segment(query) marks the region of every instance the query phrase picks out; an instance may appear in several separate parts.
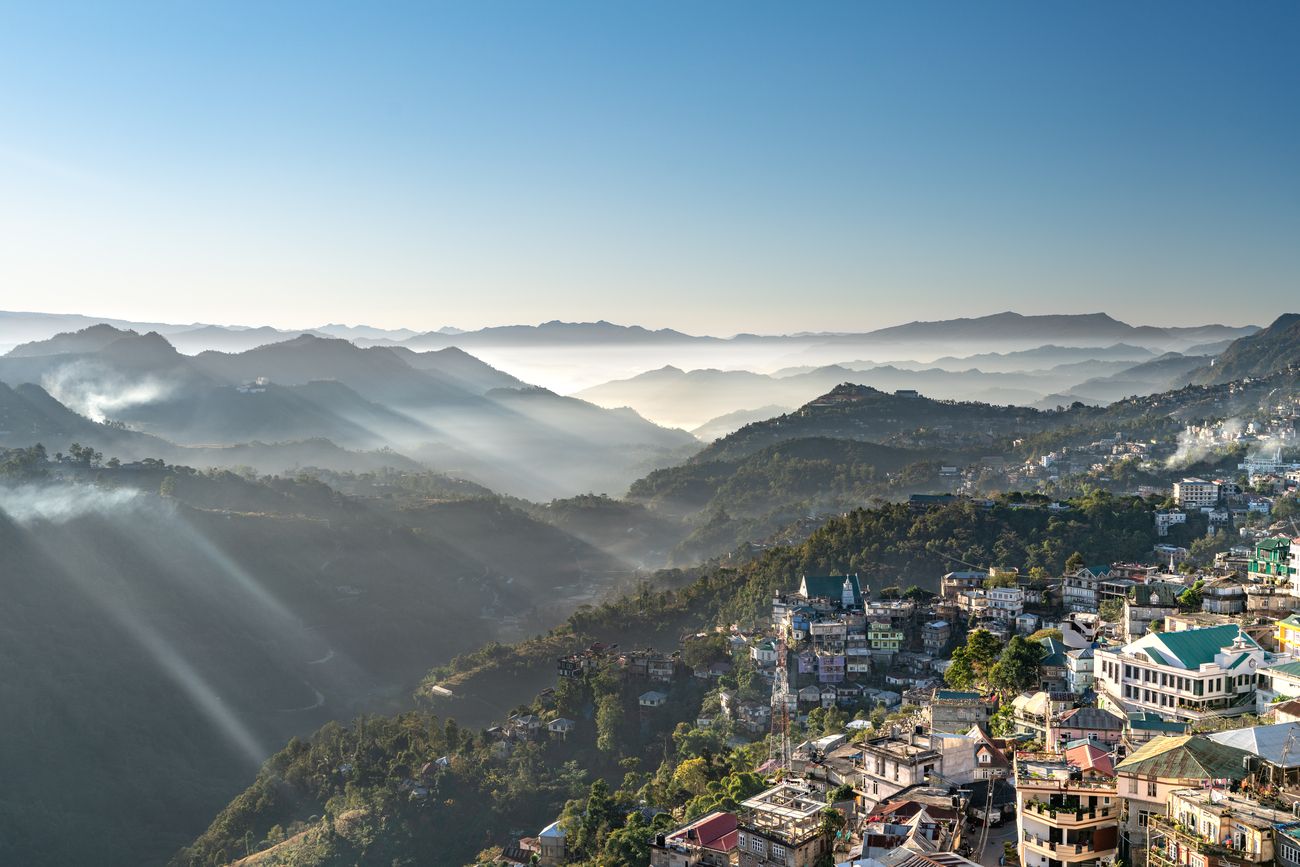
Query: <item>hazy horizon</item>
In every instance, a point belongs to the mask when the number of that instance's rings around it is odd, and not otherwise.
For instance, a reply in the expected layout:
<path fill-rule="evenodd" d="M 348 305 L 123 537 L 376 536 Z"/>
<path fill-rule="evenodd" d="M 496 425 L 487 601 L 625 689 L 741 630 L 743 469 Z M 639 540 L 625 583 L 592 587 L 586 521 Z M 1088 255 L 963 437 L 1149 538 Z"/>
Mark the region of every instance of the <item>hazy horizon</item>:
<path fill-rule="evenodd" d="M 117 318 L 309 327 L 325 320 L 422 328 L 604 319 L 696 333 L 842 331 L 1014 309 L 1026 313 L 1107 310 L 1124 321 L 1177 324 L 1258 318 L 1227 309 L 1285 307 L 1300 275 L 1300 167 L 1293 154 L 1300 118 L 1277 101 L 1300 84 L 1289 37 L 1300 14 L 1289 4 L 1143 6 L 829 5 L 810 10 L 776 4 L 681 6 L 392 3 L 372 8 L 232 4 L 134 4 L 7 7 L 0 35 L 1 225 L 10 243 L 0 269 L 7 307 L 109 311 Z"/>

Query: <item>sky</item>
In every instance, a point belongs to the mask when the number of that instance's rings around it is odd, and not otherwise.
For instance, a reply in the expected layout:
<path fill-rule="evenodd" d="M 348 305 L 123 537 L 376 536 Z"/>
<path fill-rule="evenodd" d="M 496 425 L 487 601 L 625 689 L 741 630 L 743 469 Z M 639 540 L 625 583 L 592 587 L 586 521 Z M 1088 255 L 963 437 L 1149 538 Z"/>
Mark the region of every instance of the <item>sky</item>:
<path fill-rule="evenodd" d="M 1100 3 L 434 2 L 0 2 L 0 309 L 82 313 L 154 321 L 311 326 L 333 321 L 419 329 L 599 319 L 708 333 L 866 330 L 899 322 L 998 312 L 1106 312 L 1136 324 L 1261 323 L 1300 306 L 1300 6 L 1293 3 Z"/>

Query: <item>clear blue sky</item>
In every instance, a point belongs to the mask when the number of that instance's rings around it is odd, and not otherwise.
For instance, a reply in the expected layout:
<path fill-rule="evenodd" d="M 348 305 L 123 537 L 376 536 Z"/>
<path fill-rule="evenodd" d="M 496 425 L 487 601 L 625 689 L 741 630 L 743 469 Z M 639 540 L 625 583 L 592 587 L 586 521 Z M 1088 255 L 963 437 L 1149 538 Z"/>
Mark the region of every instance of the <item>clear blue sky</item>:
<path fill-rule="evenodd" d="M 1137 323 L 1262 322 L 1300 302 L 1300 7 L 1295 3 L 557 2 L 30 2 L 0 3 L 0 309 L 41 309 L 149 319 L 311 325 L 335 321 L 421 328 L 600 318 L 711 333 L 866 328 L 905 320 L 998 312 L 1104 311 Z"/>

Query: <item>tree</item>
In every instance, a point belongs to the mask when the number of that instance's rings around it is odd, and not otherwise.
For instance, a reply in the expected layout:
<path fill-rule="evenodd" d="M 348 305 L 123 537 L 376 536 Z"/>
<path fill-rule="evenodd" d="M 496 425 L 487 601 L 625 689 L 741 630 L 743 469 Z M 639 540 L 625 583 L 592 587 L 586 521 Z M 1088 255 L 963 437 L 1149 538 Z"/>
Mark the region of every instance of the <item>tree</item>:
<path fill-rule="evenodd" d="M 1016 574 L 1003 572 L 985 579 L 984 588 L 1012 588 L 1018 586 L 1018 578 Z"/>
<path fill-rule="evenodd" d="M 601 697 L 598 704 L 596 716 L 597 734 L 596 746 L 603 752 L 614 752 L 619 744 L 619 731 L 623 718 L 622 701 L 617 693 L 609 693 Z"/>
<path fill-rule="evenodd" d="M 969 689 L 987 685 L 990 671 L 997 660 L 1002 649 L 999 640 L 987 630 L 977 629 L 968 634 L 966 644 L 955 649 L 951 657 L 951 664 L 945 673 L 945 683 L 956 689 Z"/>
<path fill-rule="evenodd" d="M 1178 603 L 1181 611 L 1195 611 L 1201 609 L 1203 601 L 1203 589 L 1205 583 L 1203 579 L 1198 578 L 1193 585 L 1182 592 L 1178 597 Z"/>
<path fill-rule="evenodd" d="M 1039 679 L 1040 663 L 1044 654 L 1044 647 L 1036 641 L 1031 641 L 1017 635 L 1010 640 L 997 663 L 993 666 L 989 674 L 989 681 L 992 686 L 1006 693 L 1023 691 L 1037 684 Z"/>
<path fill-rule="evenodd" d="M 160 484 L 159 493 L 160 497 L 174 497 L 175 493 L 175 477 L 172 475 L 165 476 Z"/>
<path fill-rule="evenodd" d="M 1060 628 L 1042 628 L 1027 636 L 1027 640 L 1033 642 L 1041 642 L 1047 638 L 1051 638 L 1057 641 L 1063 641 L 1063 634 Z"/>
<path fill-rule="evenodd" d="M 709 764 L 704 758 L 690 758 L 678 765 L 673 775 L 674 784 L 694 796 L 698 796 L 704 792 L 709 782 Z"/>
<path fill-rule="evenodd" d="M 1109 623 L 1117 623 L 1121 621 L 1123 615 L 1124 603 L 1123 599 L 1112 599 L 1105 599 L 1099 606 L 1099 614 L 1102 620 Z"/>
<path fill-rule="evenodd" d="M 1077 550 L 1070 555 L 1066 561 L 1065 566 L 1065 572 L 1068 574 L 1076 572 L 1085 566 L 1085 561 L 1083 555 Z"/>

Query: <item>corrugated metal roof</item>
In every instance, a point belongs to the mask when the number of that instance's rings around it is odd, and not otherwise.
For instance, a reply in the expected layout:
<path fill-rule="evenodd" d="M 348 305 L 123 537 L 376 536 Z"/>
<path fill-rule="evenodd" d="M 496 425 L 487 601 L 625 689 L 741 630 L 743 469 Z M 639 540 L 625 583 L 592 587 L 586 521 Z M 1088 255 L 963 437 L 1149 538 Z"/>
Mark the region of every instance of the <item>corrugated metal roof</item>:
<path fill-rule="evenodd" d="M 1243 780 L 1247 773 L 1242 760 L 1251 754 L 1245 750 L 1221 744 L 1201 736 L 1183 735 L 1174 737 L 1163 736 L 1154 738 L 1129 756 L 1116 767 L 1117 772 L 1177 780 L 1230 779 Z"/>
<path fill-rule="evenodd" d="M 1231 645 L 1238 636 L 1242 636 L 1251 647 L 1259 647 L 1256 643 L 1242 632 L 1237 624 L 1225 624 L 1217 626 L 1174 632 L 1159 633 L 1158 641 L 1168 652 L 1174 656 L 1188 669 L 1194 669 L 1205 663 L 1213 662 L 1215 655 L 1223 648 Z"/>
<path fill-rule="evenodd" d="M 1300 723 L 1291 722 L 1271 725 L 1257 726 L 1214 733 L 1206 736 L 1215 742 L 1247 751 L 1277 765 L 1283 765 L 1285 752 L 1285 767 L 1289 768 L 1300 767 Z M 1292 741 L 1291 749 L 1287 750 L 1288 741 Z"/>

